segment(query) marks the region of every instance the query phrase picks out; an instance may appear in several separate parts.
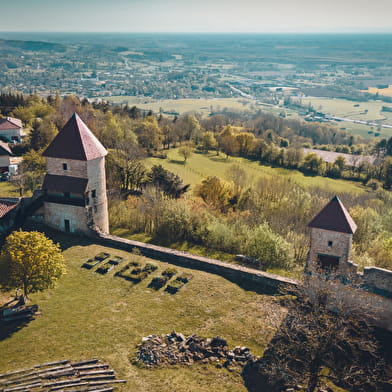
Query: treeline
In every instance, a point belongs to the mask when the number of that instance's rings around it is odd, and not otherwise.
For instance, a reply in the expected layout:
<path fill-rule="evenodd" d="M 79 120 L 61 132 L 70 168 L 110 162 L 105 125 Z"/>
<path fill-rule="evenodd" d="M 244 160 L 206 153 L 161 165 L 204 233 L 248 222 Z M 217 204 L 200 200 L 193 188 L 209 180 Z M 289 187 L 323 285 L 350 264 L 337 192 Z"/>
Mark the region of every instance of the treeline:
<path fill-rule="evenodd" d="M 176 200 L 150 187 L 145 188 L 143 194 L 136 196 L 130 196 L 125 200 L 112 201 L 110 211 L 111 228 L 122 228 L 131 233 L 147 233 L 152 237 L 152 242 L 168 245 L 185 241 L 232 254 L 244 254 L 251 257 L 250 261 L 253 266 L 264 269 L 275 269 L 294 270 L 303 268 L 307 255 L 309 234 L 307 230 L 307 224 L 326 203 L 333 197 L 333 193 L 321 188 L 306 188 L 282 177 L 267 179 L 260 179 L 256 184 L 252 184 L 247 172 L 238 165 L 233 165 L 228 168 L 225 179 L 213 176 L 207 178 L 194 188 L 194 194 L 197 198 L 181 198 Z M 358 230 L 354 236 L 352 259 L 362 267 L 371 265 L 392 269 L 392 196 L 390 192 L 381 189 L 376 192 L 368 192 L 359 194 L 345 193 L 340 196 L 358 225 Z"/>
<path fill-rule="evenodd" d="M 349 148 L 361 147 L 364 152 L 378 147 L 381 156 L 387 154 L 390 140 L 378 140 L 377 145 L 363 144 L 351 144 L 356 138 L 323 124 L 307 124 L 259 113 L 255 116 L 237 114 L 217 114 L 204 119 L 194 113 L 168 118 L 125 106 L 112 106 L 104 102 L 92 104 L 87 100 L 82 101 L 73 96 L 62 98 L 58 95 L 44 98 L 33 95 L 24 98 L 24 105 L 16 99 L 9 114 L 21 119 L 30 131 L 26 141 L 14 149 L 24 156 L 19 175 L 12 179 L 22 192 L 40 188 L 46 165 L 41 153 L 73 113 L 77 112 L 110 152 L 107 158 L 107 181 L 110 203 L 111 228 L 123 228 L 133 233 L 147 233 L 157 241 L 168 244 L 185 241 L 234 254 L 242 253 L 252 257 L 257 268 L 302 268 L 306 259 L 308 234 L 305 229 L 307 223 L 333 195 L 324 189 L 308 189 L 282 179 L 264 180 L 252 185 L 244 170 L 235 166 L 230 167 L 225 178 L 207 177 L 194 190 L 194 198 L 181 197 L 190 189 L 179 177 L 159 165 L 147 170 L 143 159 L 148 155 L 165 158 L 165 149 L 181 146 L 179 150 L 185 161 L 195 151 L 244 157 L 273 165 L 303 170 L 308 173 L 355 178 L 365 181 L 378 191 L 356 195 L 343 193 L 342 198 L 360 228 L 354 238 L 354 252 L 361 265 L 375 265 L 392 268 L 392 235 L 391 194 L 379 185 L 389 188 L 392 184 L 392 158 L 385 158 L 382 164 L 351 168 L 341 158 L 332 164 L 326 164 L 315 154 L 302 155 L 301 143 L 338 142 Z"/>

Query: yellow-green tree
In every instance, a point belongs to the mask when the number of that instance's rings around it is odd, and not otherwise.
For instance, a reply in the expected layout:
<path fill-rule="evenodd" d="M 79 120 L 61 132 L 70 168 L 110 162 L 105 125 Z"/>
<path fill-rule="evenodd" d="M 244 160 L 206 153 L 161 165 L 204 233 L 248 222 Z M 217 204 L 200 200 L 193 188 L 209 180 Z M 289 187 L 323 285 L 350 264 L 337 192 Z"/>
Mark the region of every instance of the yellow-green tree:
<path fill-rule="evenodd" d="M 5 244 L 0 254 L 0 282 L 3 289 L 22 288 L 26 297 L 31 293 L 44 290 L 53 286 L 56 280 L 65 272 L 64 259 L 59 245 L 54 243 L 42 233 L 34 231 L 33 232 L 15 231 L 6 238 Z"/>

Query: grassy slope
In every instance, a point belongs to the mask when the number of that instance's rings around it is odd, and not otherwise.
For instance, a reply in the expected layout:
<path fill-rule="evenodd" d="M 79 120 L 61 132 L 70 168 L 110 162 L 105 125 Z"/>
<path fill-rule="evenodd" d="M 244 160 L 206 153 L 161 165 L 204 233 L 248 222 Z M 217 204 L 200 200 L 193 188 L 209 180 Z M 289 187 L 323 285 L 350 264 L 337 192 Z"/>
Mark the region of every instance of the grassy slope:
<path fill-rule="evenodd" d="M 96 357 L 110 362 L 120 378 L 126 378 L 127 384 L 119 390 L 152 392 L 177 391 L 246 391 L 239 373 L 216 368 L 212 365 L 199 365 L 164 369 L 148 370 L 132 365 L 129 359 L 142 337 L 154 333 L 166 333 L 175 330 L 188 334 L 196 333 L 206 337 L 219 335 L 227 338 L 230 345 L 247 345 L 257 354 L 261 354 L 274 332 L 274 326 L 284 311 L 269 297 L 246 291 L 218 276 L 194 270 L 189 271 L 195 276 L 178 294 L 172 295 L 146 288 L 151 279 L 136 285 L 114 276 L 113 271 L 103 276 L 92 271 L 80 268 L 84 261 L 102 251 L 107 251 L 113 255 L 125 256 L 128 260 L 137 257 L 128 253 L 88 243 L 81 243 L 78 238 L 73 238 L 65 251 L 68 273 L 60 281 L 57 288 L 31 296 L 34 303 L 38 303 L 42 314 L 24 328 L 0 342 L 0 372 L 10 371 L 53 360 L 66 359 L 76 360 Z M 160 268 L 151 276 L 157 276 L 169 264 L 154 261 Z M 186 270 L 175 267 L 180 271 Z"/>
<path fill-rule="evenodd" d="M 172 112 L 176 112 L 182 114 L 188 112 L 199 112 L 203 114 L 209 114 L 211 111 L 211 106 L 215 110 L 226 108 L 238 110 L 249 110 L 254 103 L 252 100 L 241 98 L 228 98 L 206 99 L 180 99 L 154 100 L 146 98 L 139 98 L 131 96 L 114 96 L 110 97 L 105 97 L 104 99 L 114 103 L 126 103 L 130 106 L 136 105 L 139 109 L 152 110 L 158 114 L 161 108 L 165 111 Z"/>
<path fill-rule="evenodd" d="M 232 158 L 226 159 L 223 154 L 217 157 L 215 153 L 205 154 L 193 154 L 184 165 L 183 159 L 178 154 L 176 149 L 167 151 L 168 159 L 150 158 L 146 161 L 147 166 L 151 166 L 155 164 L 161 164 L 167 169 L 176 173 L 187 183 L 194 185 L 201 182 L 205 177 L 214 175 L 222 178 L 226 178 L 226 171 L 234 164 L 238 164 L 247 171 L 250 182 L 254 183 L 260 178 L 265 177 L 270 178 L 279 176 L 280 177 L 288 178 L 292 181 L 307 187 L 320 187 L 328 189 L 338 194 L 350 192 L 359 193 L 364 191 L 364 188 L 358 183 L 343 180 L 339 180 L 316 176 L 306 176 L 299 171 L 280 168 L 275 168 L 261 165 L 257 162 L 250 161 L 242 158 Z"/>

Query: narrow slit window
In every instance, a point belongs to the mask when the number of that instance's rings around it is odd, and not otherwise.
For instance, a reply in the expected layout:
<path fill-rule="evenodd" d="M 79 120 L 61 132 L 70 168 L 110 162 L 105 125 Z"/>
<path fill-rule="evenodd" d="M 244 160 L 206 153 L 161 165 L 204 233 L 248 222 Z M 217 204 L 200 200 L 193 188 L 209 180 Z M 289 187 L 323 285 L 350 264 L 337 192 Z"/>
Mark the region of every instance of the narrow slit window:
<path fill-rule="evenodd" d="M 92 198 L 96 198 L 96 190 L 92 190 L 91 192 L 91 196 Z"/>
<path fill-rule="evenodd" d="M 328 241 L 328 247 L 330 247 L 331 248 L 333 244 L 333 242 L 332 241 Z"/>
<path fill-rule="evenodd" d="M 63 170 L 68 170 L 68 166 L 67 163 L 63 163 Z"/>

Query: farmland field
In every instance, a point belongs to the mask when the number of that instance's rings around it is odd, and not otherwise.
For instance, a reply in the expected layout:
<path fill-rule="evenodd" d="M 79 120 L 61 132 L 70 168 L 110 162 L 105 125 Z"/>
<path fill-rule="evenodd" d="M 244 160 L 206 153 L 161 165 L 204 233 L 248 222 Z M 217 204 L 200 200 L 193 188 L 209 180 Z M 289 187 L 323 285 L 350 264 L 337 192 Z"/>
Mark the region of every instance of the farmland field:
<path fill-rule="evenodd" d="M 114 103 L 128 104 L 130 106 L 136 105 L 138 108 L 146 110 L 151 110 L 156 113 L 160 113 L 161 108 L 163 112 L 170 114 L 176 113 L 181 114 L 189 112 L 199 112 L 205 115 L 209 114 L 214 110 L 221 110 L 225 108 L 239 110 L 251 110 L 254 104 L 254 101 L 244 98 L 228 98 L 206 99 L 180 99 L 176 100 L 172 99 L 160 100 L 151 100 L 147 98 L 141 98 L 129 96 L 113 96 L 104 98 L 104 99 Z"/>
<path fill-rule="evenodd" d="M 234 164 L 240 165 L 247 173 L 251 184 L 256 182 L 260 178 L 270 178 L 274 177 L 289 178 L 290 180 L 306 187 L 322 187 L 338 194 L 351 192 L 358 193 L 364 192 L 365 188 L 358 183 L 344 180 L 340 180 L 317 176 L 306 176 L 302 173 L 296 170 L 290 170 L 282 168 L 275 168 L 262 165 L 257 162 L 242 158 L 232 157 L 228 159 L 222 154 L 217 157 L 216 153 L 204 154 L 195 153 L 189 158 L 185 164 L 179 155 L 177 148 L 167 151 L 168 159 L 150 158 L 146 159 L 146 165 L 150 167 L 156 164 L 161 164 L 167 169 L 177 174 L 187 183 L 194 185 L 201 182 L 205 178 L 209 176 L 217 176 L 223 178 L 227 177 L 226 171 Z"/>

